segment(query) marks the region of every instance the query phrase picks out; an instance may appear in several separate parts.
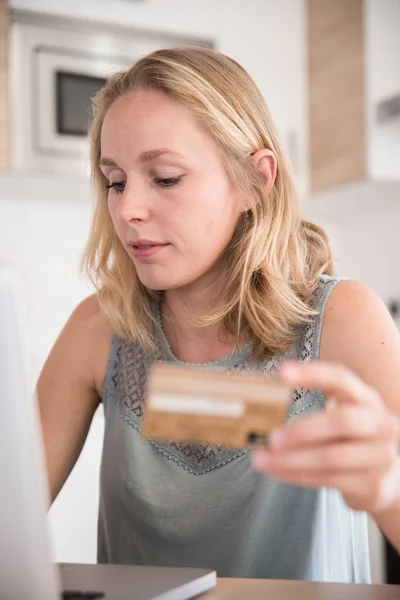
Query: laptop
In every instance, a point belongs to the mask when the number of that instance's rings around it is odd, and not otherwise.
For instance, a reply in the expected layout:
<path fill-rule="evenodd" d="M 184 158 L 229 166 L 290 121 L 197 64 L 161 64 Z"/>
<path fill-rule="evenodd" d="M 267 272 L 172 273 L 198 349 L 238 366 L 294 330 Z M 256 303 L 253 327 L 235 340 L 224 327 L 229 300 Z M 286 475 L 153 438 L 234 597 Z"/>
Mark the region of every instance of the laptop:
<path fill-rule="evenodd" d="M 203 593 L 216 585 L 216 571 L 204 569 L 119 565 L 57 565 L 52 563 L 47 533 L 46 515 L 49 504 L 49 494 L 45 469 L 45 461 L 40 432 L 40 423 L 36 401 L 31 399 L 27 387 L 26 324 L 21 282 L 16 274 L 0 263 L 0 598 L 6 600 L 85 600 L 89 599 L 120 600 L 187 600 Z"/>

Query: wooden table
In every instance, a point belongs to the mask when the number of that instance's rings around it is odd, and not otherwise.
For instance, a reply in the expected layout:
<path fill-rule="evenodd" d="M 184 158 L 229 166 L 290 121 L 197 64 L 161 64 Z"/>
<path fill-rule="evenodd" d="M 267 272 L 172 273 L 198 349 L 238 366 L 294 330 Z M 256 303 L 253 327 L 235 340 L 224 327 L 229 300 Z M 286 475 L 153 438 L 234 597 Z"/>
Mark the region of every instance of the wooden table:
<path fill-rule="evenodd" d="M 381 585 L 347 584 L 320 583 L 297 581 L 285 581 L 254 579 L 229 579 L 219 578 L 216 587 L 211 591 L 200 596 L 198 600 L 330 600 L 400 600 L 400 586 Z"/>
<path fill-rule="evenodd" d="M 400 600 L 400 586 L 380 585 L 350 584 L 321 583 L 298 581 L 285 581 L 261 579 L 218 578 L 216 587 L 204 594 L 198 596 L 198 600 Z M 92 590 L 100 590 L 106 592 L 106 600 L 134 600 L 141 597 L 148 597 L 148 593 L 140 594 L 135 582 L 136 574 L 131 566 L 126 565 L 72 564 L 61 564 L 60 568 L 61 576 L 65 589 Z M 160 593 L 154 589 L 154 596 Z M 0 600 L 2 599 L 0 585 Z"/>

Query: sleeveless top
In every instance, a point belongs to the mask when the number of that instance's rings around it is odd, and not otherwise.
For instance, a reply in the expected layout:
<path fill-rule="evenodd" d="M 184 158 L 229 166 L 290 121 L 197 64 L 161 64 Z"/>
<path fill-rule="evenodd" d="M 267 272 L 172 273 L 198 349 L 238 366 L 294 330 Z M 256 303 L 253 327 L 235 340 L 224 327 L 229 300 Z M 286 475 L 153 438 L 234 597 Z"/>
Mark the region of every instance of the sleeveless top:
<path fill-rule="evenodd" d="M 256 472 L 251 466 L 251 449 L 235 449 L 201 444 L 159 443 L 146 439 L 141 433 L 143 393 L 151 363 L 157 360 L 181 363 L 174 355 L 162 331 L 161 322 L 157 334 L 157 355 L 149 356 L 136 344 L 113 338 L 103 390 L 105 428 L 100 477 L 100 492 L 98 526 L 98 562 L 107 563 L 210 568 L 216 570 L 219 577 L 291 579 L 337 582 L 370 582 L 368 541 L 366 515 L 349 509 L 338 491 L 324 488 L 316 490 L 289 485 Z M 303 328 L 300 342 L 280 356 L 264 362 L 254 361 L 250 344 L 217 362 L 204 364 L 201 368 L 237 371 L 260 371 L 267 376 L 275 374 L 284 359 L 318 360 L 323 315 L 328 298 L 338 279 L 322 276 L 310 304 L 319 314 Z M 293 394 L 288 419 L 324 409 L 325 403 L 321 392 L 298 388 Z"/>

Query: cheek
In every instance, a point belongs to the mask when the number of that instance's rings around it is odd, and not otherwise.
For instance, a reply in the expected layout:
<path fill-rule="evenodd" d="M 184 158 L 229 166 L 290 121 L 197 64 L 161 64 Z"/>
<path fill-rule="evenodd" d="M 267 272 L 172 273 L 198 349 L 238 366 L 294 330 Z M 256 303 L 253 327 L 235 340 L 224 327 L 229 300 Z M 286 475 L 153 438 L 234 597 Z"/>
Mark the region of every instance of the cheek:
<path fill-rule="evenodd" d="M 199 186 L 194 192 L 187 204 L 187 217 L 193 221 L 196 220 L 204 229 L 213 228 L 225 228 L 233 218 L 233 215 L 236 210 L 235 204 L 236 204 L 234 196 L 224 181 L 220 182 L 216 179 L 215 181 L 207 182 L 207 185 Z"/>
<path fill-rule="evenodd" d="M 204 234 L 210 236 L 218 236 L 218 238 L 227 241 L 225 238 L 230 238 L 232 235 L 236 225 L 239 216 L 239 212 L 236 207 L 234 197 L 221 195 L 215 197 L 205 205 L 202 214 L 202 222 Z"/>

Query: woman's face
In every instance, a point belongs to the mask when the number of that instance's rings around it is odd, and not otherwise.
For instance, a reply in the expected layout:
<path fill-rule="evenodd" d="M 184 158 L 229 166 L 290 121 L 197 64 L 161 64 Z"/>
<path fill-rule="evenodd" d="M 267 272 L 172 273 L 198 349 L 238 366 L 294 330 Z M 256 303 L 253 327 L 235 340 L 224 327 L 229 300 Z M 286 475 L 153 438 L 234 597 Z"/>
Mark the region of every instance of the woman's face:
<path fill-rule="evenodd" d="M 115 101 L 108 111 L 103 124 L 101 138 L 101 168 L 111 187 L 108 191 L 108 206 L 117 235 L 133 262 L 137 273 L 144 286 L 154 290 L 166 290 L 191 285 L 205 277 L 218 279 L 221 275 L 223 267 L 219 258 L 231 239 L 239 217 L 244 208 L 241 198 L 228 177 L 219 155 L 217 144 L 200 126 L 182 105 L 158 91 L 139 91 Z"/>

